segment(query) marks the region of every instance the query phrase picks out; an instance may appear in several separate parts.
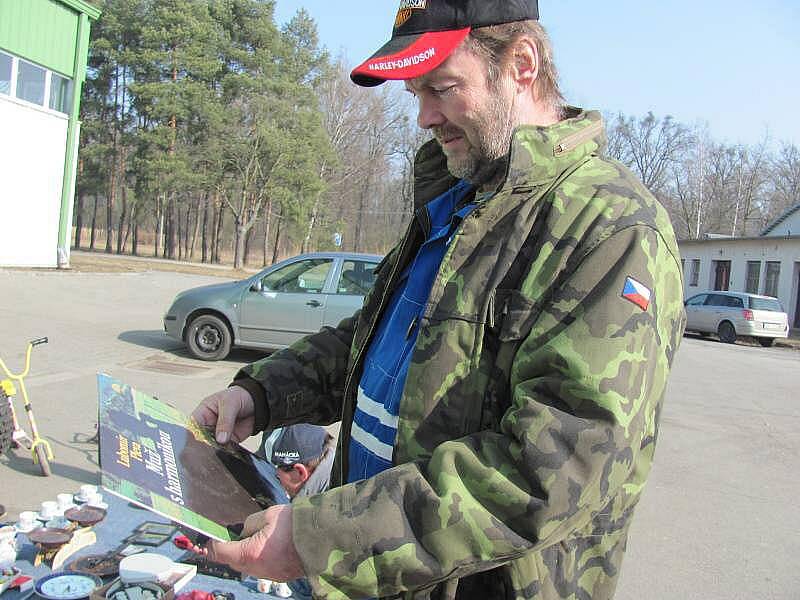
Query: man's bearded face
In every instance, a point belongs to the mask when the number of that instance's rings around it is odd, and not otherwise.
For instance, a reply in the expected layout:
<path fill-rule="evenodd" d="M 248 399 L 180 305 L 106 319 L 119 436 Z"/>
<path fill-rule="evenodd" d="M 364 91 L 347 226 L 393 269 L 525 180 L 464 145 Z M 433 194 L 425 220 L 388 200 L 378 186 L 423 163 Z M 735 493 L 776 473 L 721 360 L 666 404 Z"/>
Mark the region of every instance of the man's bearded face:
<path fill-rule="evenodd" d="M 407 82 L 407 87 L 419 100 L 419 125 L 432 131 L 446 155 L 449 171 L 456 177 L 479 183 L 482 175 L 492 168 L 492 163 L 508 154 L 514 127 L 512 116 L 513 108 L 513 93 L 503 82 L 502 74 L 497 81 L 489 80 L 483 59 L 468 50 L 462 48 L 453 53 L 443 64 L 424 77 Z"/>
<path fill-rule="evenodd" d="M 448 170 L 457 178 L 473 181 L 483 172 L 489 169 L 492 163 L 508 154 L 513 130 L 510 118 L 511 103 L 509 98 L 501 93 L 494 94 L 490 92 L 478 100 L 471 110 L 463 115 L 454 116 L 452 120 L 441 126 L 434 127 L 432 131 L 441 145 L 447 158 Z"/>

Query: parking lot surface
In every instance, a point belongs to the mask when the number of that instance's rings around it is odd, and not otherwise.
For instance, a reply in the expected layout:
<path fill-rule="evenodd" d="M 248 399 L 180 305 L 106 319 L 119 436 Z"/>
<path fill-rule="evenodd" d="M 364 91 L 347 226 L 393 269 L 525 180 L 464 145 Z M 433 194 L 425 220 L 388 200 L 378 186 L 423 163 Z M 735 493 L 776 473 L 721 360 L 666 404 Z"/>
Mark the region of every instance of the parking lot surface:
<path fill-rule="evenodd" d="M 686 337 L 678 354 L 663 411 L 654 468 L 631 531 L 617 598 L 623 600 L 800 599 L 800 511 L 797 504 L 800 497 L 800 351 L 790 348 L 722 344 L 715 340 Z M 97 481 L 97 447 L 87 441 L 94 433 L 96 418 L 96 372 L 106 372 L 189 412 L 203 396 L 226 386 L 238 368 L 263 354 L 236 349 L 226 361 L 211 364 L 193 360 L 179 344 L 163 336 L 161 317 L 178 290 L 223 280 L 217 277 L 156 271 L 105 273 L 0 270 L 0 356 L 14 369 L 21 365 L 27 340 L 48 335 L 49 344 L 35 348 L 28 387 L 40 429 L 55 451 L 52 478 L 42 478 L 27 452 L 19 449 L 0 458 L 0 499 L 13 519 L 19 511 L 38 508 L 40 502 Z"/>

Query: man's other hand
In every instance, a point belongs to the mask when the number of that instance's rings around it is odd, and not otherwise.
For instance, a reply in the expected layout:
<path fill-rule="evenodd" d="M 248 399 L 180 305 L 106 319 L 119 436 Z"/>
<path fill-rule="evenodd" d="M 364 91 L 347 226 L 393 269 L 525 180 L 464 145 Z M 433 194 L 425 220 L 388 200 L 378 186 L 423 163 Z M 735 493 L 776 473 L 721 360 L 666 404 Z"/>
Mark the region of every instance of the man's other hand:
<path fill-rule="evenodd" d="M 254 577 L 268 579 L 273 581 L 284 582 L 304 576 L 302 564 L 294 546 L 292 535 L 292 512 L 291 505 L 277 505 L 250 517 L 255 517 L 264 526 L 250 537 L 237 542 L 224 542 L 210 541 L 207 547 L 207 556 L 209 560 L 226 564 L 236 570 Z"/>
<path fill-rule="evenodd" d="M 252 396 L 243 388 L 234 385 L 205 398 L 192 413 L 192 418 L 202 426 L 215 429 L 216 440 L 222 445 L 232 441 L 239 443 L 251 436 L 253 432 L 254 422 L 254 402 Z"/>

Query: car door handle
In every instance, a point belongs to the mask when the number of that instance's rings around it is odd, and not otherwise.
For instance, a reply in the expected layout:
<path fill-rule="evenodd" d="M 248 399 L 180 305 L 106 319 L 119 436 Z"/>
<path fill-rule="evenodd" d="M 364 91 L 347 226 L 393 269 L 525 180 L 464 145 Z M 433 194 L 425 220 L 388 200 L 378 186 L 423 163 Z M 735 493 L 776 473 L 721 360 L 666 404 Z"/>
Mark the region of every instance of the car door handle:
<path fill-rule="evenodd" d="M 315 307 L 319 307 L 323 304 L 320 301 L 316 300 L 311 300 L 306 303 L 309 306 Z"/>

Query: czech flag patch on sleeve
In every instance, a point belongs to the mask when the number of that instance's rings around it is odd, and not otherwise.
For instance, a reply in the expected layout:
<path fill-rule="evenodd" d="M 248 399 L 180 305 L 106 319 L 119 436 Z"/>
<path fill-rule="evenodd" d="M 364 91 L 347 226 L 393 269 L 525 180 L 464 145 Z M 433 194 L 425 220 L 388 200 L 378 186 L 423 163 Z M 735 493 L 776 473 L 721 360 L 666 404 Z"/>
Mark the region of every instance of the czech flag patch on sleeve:
<path fill-rule="evenodd" d="M 650 303 L 652 291 L 643 284 L 628 275 L 625 282 L 624 288 L 621 296 L 639 307 L 645 312 L 648 308 Z"/>

